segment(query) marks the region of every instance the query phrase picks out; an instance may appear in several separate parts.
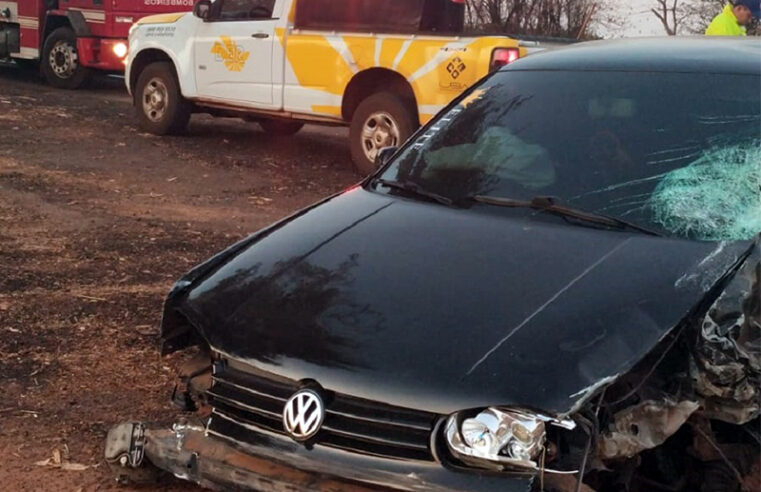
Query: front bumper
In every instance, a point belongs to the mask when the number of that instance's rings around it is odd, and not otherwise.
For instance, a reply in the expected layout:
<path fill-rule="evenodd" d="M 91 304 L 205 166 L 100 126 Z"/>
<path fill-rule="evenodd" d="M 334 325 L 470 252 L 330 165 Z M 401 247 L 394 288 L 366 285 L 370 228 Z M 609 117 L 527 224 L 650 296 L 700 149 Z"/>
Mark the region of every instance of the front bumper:
<path fill-rule="evenodd" d="M 89 38 L 83 37 L 77 39 L 77 48 L 81 64 L 87 67 L 99 70 L 118 72 L 124 72 L 127 58 L 126 51 L 124 56 L 119 56 L 114 49 L 119 45 L 127 47 L 127 39 L 109 38 Z"/>
<path fill-rule="evenodd" d="M 216 437 L 207 435 L 203 428 L 176 424 L 172 429 L 145 430 L 139 461 L 133 460 L 134 455 L 124 444 L 135 424 L 122 424 L 109 432 L 106 448 L 106 460 L 115 468 L 120 478 L 144 477 L 139 469 L 152 465 L 177 477 L 213 489 L 247 489 L 290 492 L 320 490 L 361 492 L 383 490 L 418 491 L 530 491 L 533 478 L 529 475 L 502 475 L 451 470 L 438 463 L 423 463 L 364 456 L 335 449 L 317 446 L 309 450 L 288 439 L 264 433 L 260 443 L 243 448 Z"/>

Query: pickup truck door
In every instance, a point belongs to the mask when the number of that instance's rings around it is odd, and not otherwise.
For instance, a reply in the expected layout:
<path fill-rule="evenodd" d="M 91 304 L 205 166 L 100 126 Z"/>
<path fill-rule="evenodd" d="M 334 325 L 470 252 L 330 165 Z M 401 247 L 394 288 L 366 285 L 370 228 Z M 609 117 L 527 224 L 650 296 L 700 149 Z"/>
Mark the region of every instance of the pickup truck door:
<path fill-rule="evenodd" d="M 218 0 L 214 4 L 210 20 L 199 24 L 194 40 L 194 57 L 197 88 L 199 98 L 262 107 L 273 107 L 273 72 L 272 67 L 274 42 L 276 42 L 275 29 L 278 20 L 274 14 L 275 0 Z M 277 2 L 281 8 L 283 2 Z"/>

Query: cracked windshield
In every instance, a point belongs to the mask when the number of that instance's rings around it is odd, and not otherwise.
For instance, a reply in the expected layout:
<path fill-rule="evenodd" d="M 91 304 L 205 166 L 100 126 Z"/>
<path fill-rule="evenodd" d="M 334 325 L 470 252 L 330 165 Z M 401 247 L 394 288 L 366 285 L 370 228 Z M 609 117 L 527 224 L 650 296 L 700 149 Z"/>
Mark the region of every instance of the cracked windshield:
<path fill-rule="evenodd" d="M 511 71 L 490 78 L 420 134 L 384 174 L 382 178 L 415 183 L 425 190 L 464 203 L 477 196 L 527 201 L 545 196 L 553 203 L 622 220 L 667 236 L 706 240 L 735 240 L 752 238 L 761 227 L 761 104 L 757 77 L 747 75 L 658 73 Z M 547 217 L 538 210 L 516 210 L 505 213 L 526 215 L 533 220 Z"/>

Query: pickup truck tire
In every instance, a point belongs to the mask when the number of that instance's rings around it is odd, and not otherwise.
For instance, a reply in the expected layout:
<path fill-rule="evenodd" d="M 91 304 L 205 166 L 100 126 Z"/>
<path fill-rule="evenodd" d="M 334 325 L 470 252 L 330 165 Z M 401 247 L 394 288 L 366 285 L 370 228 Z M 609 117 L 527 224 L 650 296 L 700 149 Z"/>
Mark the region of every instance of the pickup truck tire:
<path fill-rule="evenodd" d="M 172 65 L 168 62 L 156 62 L 150 64 L 140 73 L 134 91 L 134 103 L 138 118 L 140 128 L 155 135 L 179 134 L 186 130 L 191 114 L 191 104 L 183 98 Z"/>
<path fill-rule="evenodd" d="M 41 71 L 47 82 L 53 87 L 72 90 L 80 87 L 89 79 L 91 72 L 88 68 L 81 65 L 78 58 L 76 36 L 73 30 L 69 27 L 58 27 L 48 36 L 43 45 L 41 60 Z"/>
<path fill-rule="evenodd" d="M 359 104 L 352 118 L 350 130 L 350 146 L 353 163 L 359 172 L 363 174 L 368 174 L 376 170 L 375 157 L 380 148 L 399 146 L 409 138 L 418 126 L 415 121 L 414 110 L 399 97 L 389 92 L 381 92 L 368 97 Z"/>
<path fill-rule="evenodd" d="M 264 119 L 259 120 L 259 124 L 264 131 L 269 134 L 275 136 L 287 136 L 294 135 L 303 128 L 304 123 L 296 121 L 292 121 L 272 119 Z"/>

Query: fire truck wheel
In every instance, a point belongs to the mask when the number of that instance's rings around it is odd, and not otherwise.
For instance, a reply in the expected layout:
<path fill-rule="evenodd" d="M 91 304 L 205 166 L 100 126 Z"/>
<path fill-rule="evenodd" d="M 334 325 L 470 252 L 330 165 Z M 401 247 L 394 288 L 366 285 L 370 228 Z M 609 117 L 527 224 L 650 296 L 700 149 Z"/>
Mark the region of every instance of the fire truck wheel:
<path fill-rule="evenodd" d="M 63 89 L 76 89 L 83 85 L 90 76 L 90 70 L 79 64 L 75 32 L 70 27 L 60 27 L 53 31 L 44 42 L 41 59 L 41 70 L 48 83 L 55 87 Z"/>
<path fill-rule="evenodd" d="M 405 104 L 403 100 L 391 92 L 381 92 L 373 95 L 361 102 L 353 116 L 350 129 L 350 146 L 353 163 L 359 172 L 367 175 L 375 170 L 375 161 L 378 151 L 385 147 L 394 147 L 402 145 L 412 134 L 418 125 L 415 121 L 414 113 L 409 104 Z"/>
<path fill-rule="evenodd" d="M 172 65 L 168 62 L 156 62 L 149 65 L 140 73 L 134 92 L 135 104 L 140 126 L 144 130 L 155 135 L 178 134 L 185 131 L 191 115 L 190 103 L 183 98 Z"/>
<path fill-rule="evenodd" d="M 304 123 L 297 121 L 293 121 L 273 119 L 264 119 L 259 120 L 259 124 L 264 131 L 269 134 L 275 136 L 287 136 L 294 135 L 303 128 Z"/>

